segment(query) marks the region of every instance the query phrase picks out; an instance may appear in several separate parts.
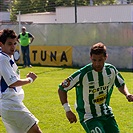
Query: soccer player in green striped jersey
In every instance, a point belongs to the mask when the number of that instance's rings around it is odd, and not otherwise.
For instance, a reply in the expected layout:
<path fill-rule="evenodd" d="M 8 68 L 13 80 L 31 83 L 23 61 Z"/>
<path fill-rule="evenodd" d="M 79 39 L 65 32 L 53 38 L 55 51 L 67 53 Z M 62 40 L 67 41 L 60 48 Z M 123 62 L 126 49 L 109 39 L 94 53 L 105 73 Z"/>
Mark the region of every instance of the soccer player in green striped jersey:
<path fill-rule="evenodd" d="M 78 114 L 80 121 L 81 124 L 87 133 L 118 133 L 120 132 L 112 111 L 112 109 L 109 105 L 109 103 L 113 89 L 114 85 L 115 85 L 122 94 L 124 94 L 128 101 L 131 102 L 133 101 L 133 95 L 129 93 L 123 78 L 122 76 L 116 68 L 116 67 L 110 64 L 106 63 L 105 62 L 107 58 L 106 47 L 103 43 L 99 42 L 100 43 L 94 44 L 91 48 L 90 55 L 91 63 L 85 66 L 77 71 L 71 75 L 66 79 L 59 85 L 58 93 L 60 98 L 60 100 L 66 112 L 66 116 L 70 123 L 77 122 L 77 120 L 76 116 L 72 111 L 69 104 L 67 96 L 67 92 L 73 88 L 76 88 L 76 110 Z"/>

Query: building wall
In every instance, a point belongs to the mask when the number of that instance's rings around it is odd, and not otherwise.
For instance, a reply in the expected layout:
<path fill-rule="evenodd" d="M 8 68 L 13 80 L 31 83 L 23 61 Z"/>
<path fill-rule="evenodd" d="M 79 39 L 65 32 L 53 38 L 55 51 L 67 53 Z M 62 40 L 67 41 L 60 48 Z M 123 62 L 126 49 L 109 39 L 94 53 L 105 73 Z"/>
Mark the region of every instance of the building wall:
<path fill-rule="evenodd" d="M 133 20 L 133 5 L 129 4 L 127 5 L 115 5 L 97 6 L 83 6 L 77 7 L 77 23 L 89 23 L 106 22 L 132 22 Z M 75 7 L 57 7 L 55 13 L 41 13 L 27 14 L 21 15 L 21 20 L 24 21 L 33 21 L 33 23 L 75 23 Z"/>
<path fill-rule="evenodd" d="M 10 21 L 10 13 L 8 12 L 0 12 L 0 21 Z"/>
<path fill-rule="evenodd" d="M 75 23 L 75 8 L 73 7 L 57 7 L 56 9 L 56 13 L 57 23 Z"/>
<path fill-rule="evenodd" d="M 29 22 L 38 23 L 56 23 L 56 17 L 55 13 L 33 13 L 29 14 L 23 14 L 19 16 L 18 17 L 17 15 L 17 19 L 19 22 L 19 18 L 20 16 L 20 20 L 23 22 L 26 22 L 24 21 L 28 22 L 29 20 Z"/>
<path fill-rule="evenodd" d="M 129 5 L 123 6 L 125 5 L 116 5 L 112 6 L 92 6 L 88 8 L 89 7 L 82 8 L 84 7 L 79 7 L 77 11 L 78 16 L 78 20 L 79 24 L 81 22 L 132 22 L 132 8 L 133 6 Z"/>

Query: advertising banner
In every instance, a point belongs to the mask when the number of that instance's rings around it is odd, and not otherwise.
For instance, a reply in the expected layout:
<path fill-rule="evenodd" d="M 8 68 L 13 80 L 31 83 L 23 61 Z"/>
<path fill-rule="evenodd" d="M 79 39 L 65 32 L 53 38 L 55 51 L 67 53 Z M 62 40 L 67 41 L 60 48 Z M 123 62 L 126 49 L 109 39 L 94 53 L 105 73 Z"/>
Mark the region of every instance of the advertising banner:
<path fill-rule="evenodd" d="M 30 56 L 31 64 L 47 65 L 48 66 L 72 66 L 72 47 L 70 46 L 30 46 Z M 22 59 L 22 55 L 21 55 L 19 60 L 16 62 L 19 64 L 23 63 Z M 19 50 L 21 54 L 21 51 L 19 49 L 19 47 L 17 47 L 17 50 Z"/>

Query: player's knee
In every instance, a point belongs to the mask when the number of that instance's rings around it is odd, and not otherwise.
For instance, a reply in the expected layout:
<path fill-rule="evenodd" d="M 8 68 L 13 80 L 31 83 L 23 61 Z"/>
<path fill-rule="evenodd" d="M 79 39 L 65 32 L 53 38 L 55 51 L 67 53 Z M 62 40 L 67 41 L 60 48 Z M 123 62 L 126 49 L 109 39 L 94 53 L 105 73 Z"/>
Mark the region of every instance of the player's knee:
<path fill-rule="evenodd" d="M 35 125 L 31 127 L 31 129 L 26 133 L 42 133 L 42 132 L 37 124 L 35 124 Z"/>

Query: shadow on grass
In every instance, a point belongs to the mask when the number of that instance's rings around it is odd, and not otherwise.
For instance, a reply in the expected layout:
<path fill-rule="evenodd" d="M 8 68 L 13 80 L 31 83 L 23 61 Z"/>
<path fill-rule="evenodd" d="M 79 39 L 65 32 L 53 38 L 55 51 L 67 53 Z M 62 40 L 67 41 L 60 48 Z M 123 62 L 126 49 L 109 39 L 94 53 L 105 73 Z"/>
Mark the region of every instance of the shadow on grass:
<path fill-rule="evenodd" d="M 35 65 L 32 65 L 33 67 L 50 67 L 50 68 L 58 68 L 58 69 L 53 69 L 54 70 L 46 71 L 41 73 L 47 73 L 48 72 L 54 71 L 57 70 L 57 71 L 61 71 L 62 70 L 71 68 L 70 69 L 79 69 L 85 66 L 79 67 L 79 66 L 66 66 L 65 64 L 64 66 L 48 66 L 48 65 L 40 65 L 40 64 L 35 64 Z M 123 69 L 123 68 L 117 68 L 120 72 L 133 72 L 133 69 Z M 25 69 L 25 68 L 23 68 L 23 66 L 22 65 L 18 65 L 19 69 Z M 59 68 L 61 68 L 59 69 Z"/>

